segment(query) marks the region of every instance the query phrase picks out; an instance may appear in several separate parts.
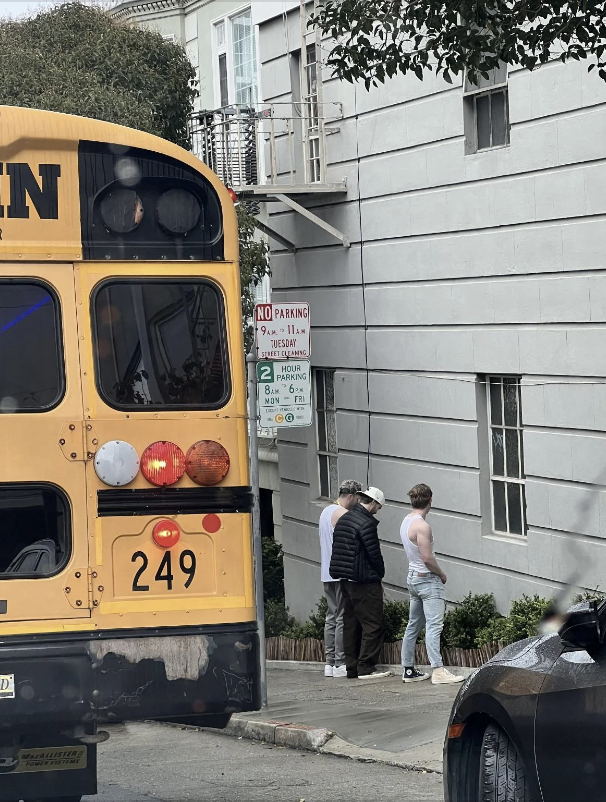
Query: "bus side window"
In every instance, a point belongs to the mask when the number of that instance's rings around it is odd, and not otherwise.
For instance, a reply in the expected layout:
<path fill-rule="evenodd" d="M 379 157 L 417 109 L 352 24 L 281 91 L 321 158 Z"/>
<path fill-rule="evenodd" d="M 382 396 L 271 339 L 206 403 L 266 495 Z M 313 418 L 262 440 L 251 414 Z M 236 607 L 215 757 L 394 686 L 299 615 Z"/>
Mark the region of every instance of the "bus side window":
<path fill-rule="evenodd" d="M 0 414 L 43 412 L 55 407 L 61 400 L 64 392 L 64 379 L 61 348 L 62 343 L 58 300 L 50 288 L 41 282 L 21 280 L 0 280 Z"/>
<path fill-rule="evenodd" d="M 69 510 L 67 499 L 59 489 L 49 484 L 20 483 L 16 484 L 0 484 L 0 573 L 0 579 L 46 576 L 58 573 L 68 561 L 71 548 Z"/>

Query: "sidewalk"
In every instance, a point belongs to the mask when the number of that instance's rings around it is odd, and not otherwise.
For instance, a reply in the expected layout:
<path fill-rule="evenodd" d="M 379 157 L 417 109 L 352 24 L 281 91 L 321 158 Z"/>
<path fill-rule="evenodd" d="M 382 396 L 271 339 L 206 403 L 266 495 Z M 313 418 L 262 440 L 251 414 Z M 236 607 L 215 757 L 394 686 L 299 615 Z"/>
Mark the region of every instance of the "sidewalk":
<path fill-rule="evenodd" d="M 326 678 L 323 674 L 324 664 L 269 661 L 267 674 L 269 707 L 259 712 L 234 716 L 225 734 L 262 740 L 280 745 L 302 748 L 363 760 L 386 763 L 412 769 L 442 772 L 442 749 L 448 717 L 460 684 L 449 686 L 433 686 L 430 681 L 403 684 L 400 667 L 390 667 L 398 673 L 388 678 L 366 681 Z M 451 669 L 467 676 L 473 669 Z"/>

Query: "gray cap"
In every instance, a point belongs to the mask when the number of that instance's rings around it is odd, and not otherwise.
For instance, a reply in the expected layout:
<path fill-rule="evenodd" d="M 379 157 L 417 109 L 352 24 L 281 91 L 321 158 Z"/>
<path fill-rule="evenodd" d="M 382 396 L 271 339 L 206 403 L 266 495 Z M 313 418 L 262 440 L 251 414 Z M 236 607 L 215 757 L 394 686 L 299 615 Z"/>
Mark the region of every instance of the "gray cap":
<path fill-rule="evenodd" d="M 374 501 L 378 503 L 382 506 L 385 504 L 385 497 L 383 493 L 380 489 L 374 487 L 370 487 L 366 490 L 362 491 L 361 495 L 365 496 Z"/>

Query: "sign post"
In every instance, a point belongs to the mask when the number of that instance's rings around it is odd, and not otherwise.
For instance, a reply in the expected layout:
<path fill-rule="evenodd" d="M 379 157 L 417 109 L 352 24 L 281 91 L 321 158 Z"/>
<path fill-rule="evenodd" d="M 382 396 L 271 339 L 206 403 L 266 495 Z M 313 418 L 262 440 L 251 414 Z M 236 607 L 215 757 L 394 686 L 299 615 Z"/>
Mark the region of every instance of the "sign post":
<path fill-rule="evenodd" d="M 250 469 L 253 498 L 252 522 L 256 611 L 260 644 L 262 706 L 267 707 L 266 657 L 262 553 L 262 539 L 260 521 L 258 445 L 258 424 L 269 429 L 311 425 L 310 315 L 308 303 L 269 303 L 255 305 L 255 343 L 246 358 L 249 397 L 250 431 Z"/>

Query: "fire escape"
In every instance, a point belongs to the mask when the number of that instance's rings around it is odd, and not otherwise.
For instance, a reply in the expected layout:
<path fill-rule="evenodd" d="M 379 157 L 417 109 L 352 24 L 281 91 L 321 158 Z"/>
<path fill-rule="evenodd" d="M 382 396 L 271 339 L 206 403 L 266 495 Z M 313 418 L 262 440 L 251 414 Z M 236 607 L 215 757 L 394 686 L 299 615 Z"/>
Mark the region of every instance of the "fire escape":
<path fill-rule="evenodd" d="M 254 215 L 258 215 L 261 203 L 280 203 L 301 215 L 342 243 L 347 248 L 350 244 L 345 235 L 308 208 L 305 203 L 342 196 L 347 190 L 346 183 L 328 183 L 327 176 L 326 137 L 338 132 L 338 122 L 342 117 L 342 106 L 339 102 L 324 103 L 322 90 L 319 30 L 308 30 L 305 0 L 300 0 L 301 45 L 300 52 L 288 54 L 289 59 L 298 61 L 299 85 L 291 87 L 292 100 L 247 106 L 230 105 L 219 109 L 196 112 L 189 121 L 193 152 L 212 169 L 228 187 L 233 189 Z M 256 226 L 291 252 L 296 251 L 296 245 L 283 234 L 256 216 Z"/>

